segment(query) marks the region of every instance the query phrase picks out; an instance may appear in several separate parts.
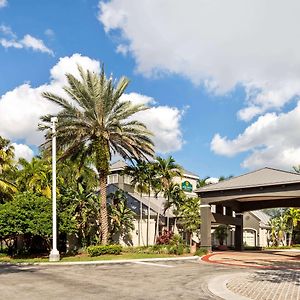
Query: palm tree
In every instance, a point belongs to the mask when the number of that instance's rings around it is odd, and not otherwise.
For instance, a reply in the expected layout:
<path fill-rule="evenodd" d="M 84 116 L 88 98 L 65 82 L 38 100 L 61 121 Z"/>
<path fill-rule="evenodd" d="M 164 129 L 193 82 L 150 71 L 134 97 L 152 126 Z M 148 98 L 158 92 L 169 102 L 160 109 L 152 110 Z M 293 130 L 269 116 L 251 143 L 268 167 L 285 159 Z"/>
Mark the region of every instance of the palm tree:
<path fill-rule="evenodd" d="M 43 159 L 40 157 L 33 157 L 30 163 L 21 157 L 19 160 L 19 164 L 21 168 L 18 173 L 18 177 L 16 181 L 20 191 L 27 191 L 29 190 L 33 192 L 44 196 L 50 199 L 51 197 L 51 177 L 52 179 L 51 163 L 49 159 Z"/>
<path fill-rule="evenodd" d="M 112 235 L 118 235 L 118 237 L 122 237 L 125 243 L 127 238 L 128 245 L 132 245 L 132 238 L 130 234 L 131 231 L 134 230 L 134 213 L 131 209 L 127 207 L 127 199 L 125 193 L 119 190 L 114 193 L 109 194 L 109 198 L 111 199 L 111 203 L 109 206 L 109 214 L 110 224 Z"/>
<path fill-rule="evenodd" d="M 143 194 L 148 192 L 148 188 L 146 180 L 146 175 L 147 163 L 146 161 L 138 160 L 136 163 L 130 166 L 126 166 L 123 172 L 125 174 L 129 175 L 131 179 L 131 183 L 137 190 L 140 194 L 140 198 L 142 198 Z M 140 246 L 143 240 L 142 231 L 142 225 L 143 215 L 142 204 L 143 206 L 141 199 L 140 200 L 139 214 L 138 233 L 138 245 Z"/>
<path fill-rule="evenodd" d="M 198 179 L 197 184 L 197 188 L 203 187 L 207 185 L 209 183 L 205 182 L 211 177 L 209 176 L 207 176 L 202 179 Z"/>
<path fill-rule="evenodd" d="M 176 227 L 177 217 L 181 206 L 185 200 L 186 199 L 186 195 L 185 194 L 178 183 L 171 183 L 171 184 L 168 189 L 164 191 L 164 196 L 167 200 L 165 203 L 164 212 L 165 212 L 172 207 L 173 209 L 173 213 L 175 216 L 174 227 Z"/>
<path fill-rule="evenodd" d="M 219 177 L 219 182 L 222 181 L 230 179 L 234 177 L 233 175 L 225 176 L 223 176 L 223 175 Z"/>
<path fill-rule="evenodd" d="M 107 78 L 102 67 L 100 75 L 89 70 L 85 71 L 78 65 L 80 76 L 79 80 L 71 74 L 66 74 L 68 85 L 63 88 L 68 97 L 64 98 L 48 92 L 41 94 L 47 99 L 59 105 L 62 109 L 56 116 L 59 121 L 57 125 L 57 141 L 58 149 L 64 152 L 62 158 L 69 157 L 78 157 L 83 161 L 90 157 L 94 158 L 95 167 L 99 175 L 100 197 L 101 208 L 100 209 L 100 228 L 102 244 L 107 244 L 108 240 L 108 224 L 106 200 L 106 192 L 107 176 L 109 172 L 109 167 L 112 154 L 119 154 L 125 159 L 146 159 L 154 154 L 153 144 L 150 138 L 151 134 L 143 123 L 134 120 L 134 114 L 148 109 L 143 105 L 134 105 L 129 101 L 122 101 L 120 98 L 128 85 L 129 82 L 127 78 L 122 77 L 116 85 L 112 78 Z M 51 147 L 51 115 L 40 117 L 44 125 L 40 125 L 40 129 L 47 130 L 45 137 L 46 141 L 42 146 L 50 151 Z"/>
<path fill-rule="evenodd" d="M 155 190 L 154 184 L 155 186 L 157 183 L 157 169 L 155 168 L 155 164 L 152 162 L 147 162 L 145 166 L 145 182 L 147 186 L 148 195 L 148 199 L 147 218 L 147 232 L 146 243 L 147 247 L 149 245 L 150 233 L 150 223 L 151 205 L 151 192 Z"/>
<path fill-rule="evenodd" d="M 296 166 L 293 166 L 293 171 L 297 173 L 300 173 L 300 165 Z"/>
<path fill-rule="evenodd" d="M 10 141 L 0 136 L 0 197 L 6 199 L 11 199 L 13 192 L 14 194 L 17 190 L 16 186 L 12 182 L 12 178 L 16 170 L 15 162 L 14 157 L 14 148 L 10 143 Z"/>
<path fill-rule="evenodd" d="M 175 163 L 174 157 L 170 156 L 165 159 L 161 157 L 157 157 L 156 160 L 156 167 L 158 175 L 161 181 L 163 191 L 164 191 L 167 197 L 167 202 L 171 201 L 170 200 L 168 191 L 169 190 L 172 183 L 174 177 L 179 176 L 177 177 L 182 177 L 183 175 L 183 170 L 181 166 Z M 169 230 L 169 219 L 167 216 L 167 230 Z"/>
<path fill-rule="evenodd" d="M 300 220 L 300 211 L 299 209 L 291 208 L 287 210 L 284 215 L 285 220 L 289 226 L 289 246 L 291 245 L 293 233 L 294 228 L 295 228 Z"/>
<path fill-rule="evenodd" d="M 271 228 L 271 234 L 273 242 L 274 244 L 275 242 L 277 246 L 283 245 L 284 246 L 285 245 L 286 237 L 286 232 L 287 228 L 286 219 L 283 217 L 285 216 L 280 216 L 273 218 L 269 221 Z"/>

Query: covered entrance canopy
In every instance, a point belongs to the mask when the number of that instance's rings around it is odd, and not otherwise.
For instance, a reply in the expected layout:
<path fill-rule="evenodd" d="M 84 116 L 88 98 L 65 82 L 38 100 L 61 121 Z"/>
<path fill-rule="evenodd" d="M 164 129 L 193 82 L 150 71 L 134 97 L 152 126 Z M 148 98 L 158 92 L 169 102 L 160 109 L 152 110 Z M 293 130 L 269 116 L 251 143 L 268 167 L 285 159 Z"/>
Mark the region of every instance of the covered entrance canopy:
<path fill-rule="evenodd" d="M 300 207 L 300 174 L 271 168 L 264 168 L 214 184 L 207 185 L 195 191 L 201 199 L 201 217 L 202 221 L 201 228 L 201 247 L 211 249 L 211 223 L 218 223 L 235 225 L 235 246 L 237 250 L 242 250 L 243 246 L 243 212 L 248 211 L 266 208 L 285 207 Z M 210 211 L 212 204 L 216 206 L 215 212 Z"/>

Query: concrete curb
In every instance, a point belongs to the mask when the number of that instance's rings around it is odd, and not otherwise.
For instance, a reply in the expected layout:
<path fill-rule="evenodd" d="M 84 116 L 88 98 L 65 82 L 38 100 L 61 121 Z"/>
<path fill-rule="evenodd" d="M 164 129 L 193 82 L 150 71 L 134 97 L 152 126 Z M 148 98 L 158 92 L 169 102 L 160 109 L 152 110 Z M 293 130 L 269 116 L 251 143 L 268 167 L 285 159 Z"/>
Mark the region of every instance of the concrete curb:
<path fill-rule="evenodd" d="M 166 262 L 171 261 L 185 261 L 190 260 L 194 261 L 200 259 L 199 256 L 189 256 L 187 257 L 181 257 L 159 258 L 149 258 L 139 259 L 109 260 L 87 261 L 65 262 L 45 262 L 25 263 L 27 262 L 19 263 L 0 263 L 3 265 L 9 265 L 30 266 L 57 266 L 78 265 L 102 265 L 119 264 L 123 264 L 139 262 L 155 262 L 155 261 L 159 262 L 166 261 Z"/>
<path fill-rule="evenodd" d="M 234 278 L 248 275 L 248 273 L 236 273 L 231 275 L 227 274 L 222 275 L 215 277 L 208 282 L 208 288 L 210 292 L 219 297 L 225 300 L 249 300 L 250 298 L 245 297 L 241 295 L 236 294 L 230 291 L 226 286 L 229 281 Z"/>

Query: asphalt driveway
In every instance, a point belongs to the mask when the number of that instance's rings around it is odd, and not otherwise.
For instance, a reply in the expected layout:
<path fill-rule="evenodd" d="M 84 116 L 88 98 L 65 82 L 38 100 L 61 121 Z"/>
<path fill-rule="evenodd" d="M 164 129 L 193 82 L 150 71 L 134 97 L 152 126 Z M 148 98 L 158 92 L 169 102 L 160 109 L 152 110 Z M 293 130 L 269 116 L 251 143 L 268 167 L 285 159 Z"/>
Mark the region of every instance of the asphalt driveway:
<path fill-rule="evenodd" d="M 207 285 L 208 280 L 217 274 L 233 273 L 239 270 L 233 270 L 225 266 L 218 266 L 196 261 L 186 261 L 184 262 L 155 262 L 108 265 L 54 266 L 8 266 L 0 265 L 0 299 L 16 299 L 94 299 L 175 299 L 220 299 L 208 290 Z"/>

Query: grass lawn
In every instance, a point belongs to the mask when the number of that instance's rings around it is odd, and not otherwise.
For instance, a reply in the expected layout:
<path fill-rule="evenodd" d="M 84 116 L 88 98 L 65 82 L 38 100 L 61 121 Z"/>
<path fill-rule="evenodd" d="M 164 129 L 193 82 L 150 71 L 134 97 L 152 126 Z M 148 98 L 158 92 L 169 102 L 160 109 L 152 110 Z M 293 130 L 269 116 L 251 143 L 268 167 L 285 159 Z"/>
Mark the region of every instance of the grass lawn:
<path fill-rule="evenodd" d="M 132 259 L 155 258 L 176 257 L 176 255 L 162 254 L 155 254 L 133 253 L 122 253 L 124 254 L 116 255 L 105 255 L 93 257 L 91 257 L 85 254 L 73 256 L 68 256 L 62 257 L 61 262 L 66 262 L 87 261 L 110 260 L 117 260 Z M 8 256 L 4 256 L 4 254 L 0 255 L 0 263 L 26 263 L 45 262 L 49 262 L 49 258 L 47 257 L 24 258 L 12 258 Z"/>

